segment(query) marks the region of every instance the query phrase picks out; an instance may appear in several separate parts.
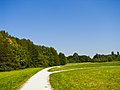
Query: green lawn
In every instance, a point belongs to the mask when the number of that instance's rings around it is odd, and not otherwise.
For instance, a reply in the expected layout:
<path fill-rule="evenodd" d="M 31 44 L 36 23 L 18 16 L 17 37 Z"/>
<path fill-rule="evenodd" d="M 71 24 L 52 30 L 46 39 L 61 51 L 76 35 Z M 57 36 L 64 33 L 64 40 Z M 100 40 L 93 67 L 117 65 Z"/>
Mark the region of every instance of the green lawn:
<path fill-rule="evenodd" d="M 54 71 L 65 70 L 69 69 L 82 68 L 88 68 L 92 67 L 90 68 L 94 67 L 92 68 L 97 67 L 102 67 L 106 66 L 104 67 L 109 66 L 120 66 L 120 62 L 119 61 L 117 62 L 103 62 L 99 63 L 97 62 L 93 63 L 87 62 L 89 63 L 70 63 L 60 67 L 61 68 L 57 67 L 53 68 L 48 71 Z"/>
<path fill-rule="evenodd" d="M 69 64 L 58 69 L 61 70 L 70 69 L 81 67 L 79 68 L 83 67 L 81 68 L 85 68 L 87 69 L 82 69 L 69 71 L 57 73 L 50 75 L 50 82 L 52 86 L 54 89 L 55 90 L 120 90 L 120 66 L 119 68 L 120 63 L 118 62 L 109 62 L 111 63 L 107 62 L 109 63 L 90 63 L 74 64 Z M 94 66 L 96 68 L 90 68 Z M 100 67 L 102 66 L 107 66 L 105 67 Z M 115 66 L 113 67 L 108 67 L 110 66 Z M 68 68 L 69 67 L 71 68 Z"/>
<path fill-rule="evenodd" d="M 29 69 L 18 70 L 6 72 L 0 72 L 0 90 L 18 90 L 25 82 L 26 81 L 32 76 L 36 73 L 42 69 L 43 68 L 27 68 Z"/>

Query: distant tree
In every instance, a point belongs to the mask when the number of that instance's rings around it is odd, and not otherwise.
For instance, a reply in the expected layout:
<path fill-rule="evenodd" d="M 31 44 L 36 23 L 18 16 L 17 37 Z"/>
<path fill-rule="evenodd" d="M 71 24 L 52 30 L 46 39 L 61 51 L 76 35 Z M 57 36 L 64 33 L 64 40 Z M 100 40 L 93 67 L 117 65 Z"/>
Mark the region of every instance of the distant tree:
<path fill-rule="evenodd" d="M 63 65 L 65 65 L 67 63 L 67 59 L 64 54 L 60 52 L 59 55 L 60 64 Z"/>
<path fill-rule="evenodd" d="M 73 60 L 74 58 L 75 62 L 79 62 L 79 57 L 78 53 L 74 53 L 73 56 Z"/>
<path fill-rule="evenodd" d="M 113 58 L 110 56 L 108 56 L 108 61 L 113 61 Z"/>
<path fill-rule="evenodd" d="M 115 55 L 113 51 L 112 50 L 111 55 Z"/>
<path fill-rule="evenodd" d="M 88 56 L 84 55 L 80 56 L 79 57 L 79 62 L 90 62 L 91 60 L 92 59 Z"/>
<path fill-rule="evenodd" d="M 53 65 L 58 66 L 56 65 L 60 65 L 60 61 L 56 50 L 54 48 L 50 47 L 50 49 L 52 56 L 51 54 L 51 59 L 53 63 Z"/>
<path fill-rule="evenodd" d="M 73 56 L 68 56 L 67 59 L 69 63 L 75 63 L 76 62 L 73 58 Z"/>
<path fill-rule="evenodd" d="M 95 62 L 99 61 L 99 54 L 95 53 L 97 54 L 93 56 L 93 61 Z"/>
<path fill-rule="evenodd" d="M 119 55 L 119 52 L 117 52 L 117 55 Z"/>

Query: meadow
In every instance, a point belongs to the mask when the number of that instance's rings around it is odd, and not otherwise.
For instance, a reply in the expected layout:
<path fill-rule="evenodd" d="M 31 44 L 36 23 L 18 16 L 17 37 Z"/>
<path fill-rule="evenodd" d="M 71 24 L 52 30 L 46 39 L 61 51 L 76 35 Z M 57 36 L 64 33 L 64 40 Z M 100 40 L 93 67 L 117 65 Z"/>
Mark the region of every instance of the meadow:
<path fill-rule="evenodd" d="M 43 68 L 29 68 L 27 69 L 19 70 L 4 72 L 0 72 L 0 90 L 19 90 L 20 88 L 29 78 L 42 69 Z"/>
<path fill-rule="evenodd" d="M 61 72 L 50 75 L 50 82 L 52 86 L 54 89 L 55 90 L 120 90 L 120 62 L 106 62 L 102 63 L 82 63 L 68 64 L 64 66 L 62 66 L 59 68 L 54 68 L 49 71 L 64 70 L 66 70 L 80 68 L 84 68 L 82 69 L 73 70 L 69 71 Z"/>
<path fill-rule="evenodd" d="M 53 68 L 48 71 L 52 71 L 50 72 L 54 71 L 65 70 L 70 69 L 83 68 L 90 68 L 101 67 L 114 66 L 120 66 L 120 62 L 118 61 L 114 62 L 100 62 L 102 63 L 97 62 L 93 63 L 89 62 L 85 63 L 69 63 L 65 65 L 61 66 L 59 67 L 61 68 L 57 67 Z"/>

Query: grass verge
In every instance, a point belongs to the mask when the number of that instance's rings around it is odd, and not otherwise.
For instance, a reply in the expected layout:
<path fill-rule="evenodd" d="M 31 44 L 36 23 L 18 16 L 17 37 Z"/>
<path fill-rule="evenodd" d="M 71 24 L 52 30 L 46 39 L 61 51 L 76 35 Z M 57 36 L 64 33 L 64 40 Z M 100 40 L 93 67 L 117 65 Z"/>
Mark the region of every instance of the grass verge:
<path fill-rule="evenodd" d="M 29 78 L 42 69 L 43 68 L 27 68 L 29 69 L 18 70 L 6 72 L 0 72 L 0 90 L 16 90 L 20 89 L 20 88 Z"/>

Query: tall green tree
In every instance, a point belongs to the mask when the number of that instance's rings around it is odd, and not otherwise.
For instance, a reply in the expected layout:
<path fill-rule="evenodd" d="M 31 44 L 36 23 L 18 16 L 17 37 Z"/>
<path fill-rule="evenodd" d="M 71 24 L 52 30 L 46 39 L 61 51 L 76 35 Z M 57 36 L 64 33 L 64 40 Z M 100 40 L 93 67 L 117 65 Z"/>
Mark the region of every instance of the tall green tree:
<path fill-rule="evenodd" d="M 74 53 L 73 56 L 73 60 L 74 58 L 75 62 L 79 62 L 79 57 L 78 53 Z"/>
<path fill-rule="evenodd" d="M 64 54 L 60 52 L 59 55 L 60 64 L 63 65 L 65 65 L 67 63 L 67 59 Z"/>

